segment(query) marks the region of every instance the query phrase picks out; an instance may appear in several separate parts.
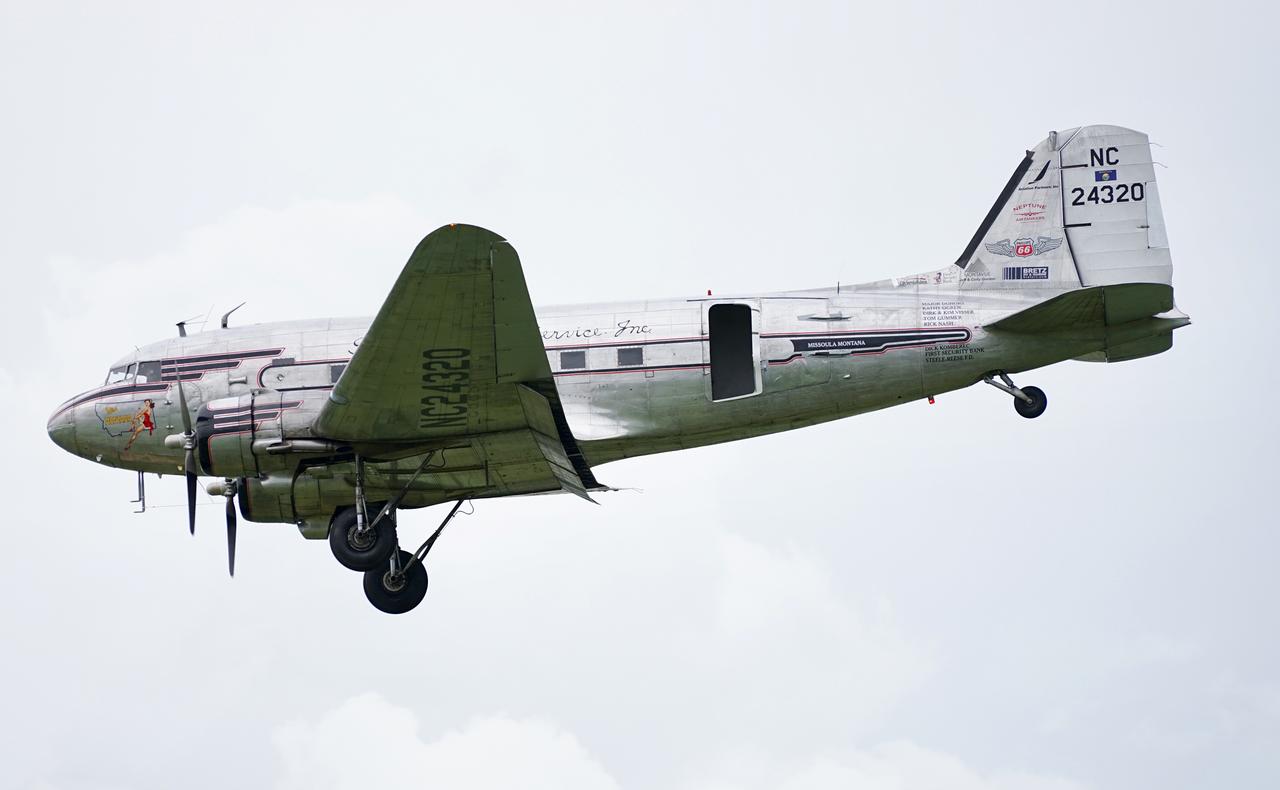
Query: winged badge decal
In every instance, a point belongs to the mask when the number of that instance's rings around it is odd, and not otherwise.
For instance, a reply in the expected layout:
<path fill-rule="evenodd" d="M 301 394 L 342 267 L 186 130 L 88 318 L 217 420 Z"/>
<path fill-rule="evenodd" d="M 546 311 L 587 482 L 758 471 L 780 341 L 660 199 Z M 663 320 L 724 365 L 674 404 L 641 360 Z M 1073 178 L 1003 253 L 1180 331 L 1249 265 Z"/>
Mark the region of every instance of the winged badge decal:
<path fill-rule="evenodd" d="M 1039 236 L 1034 239 L 1024 237 L 1012 240 L 1006 239 L 984 245 L 990 253 L 1007 257 L 1030 257 L 1054 250 L 1061 246 L 1064 239 Z"/>

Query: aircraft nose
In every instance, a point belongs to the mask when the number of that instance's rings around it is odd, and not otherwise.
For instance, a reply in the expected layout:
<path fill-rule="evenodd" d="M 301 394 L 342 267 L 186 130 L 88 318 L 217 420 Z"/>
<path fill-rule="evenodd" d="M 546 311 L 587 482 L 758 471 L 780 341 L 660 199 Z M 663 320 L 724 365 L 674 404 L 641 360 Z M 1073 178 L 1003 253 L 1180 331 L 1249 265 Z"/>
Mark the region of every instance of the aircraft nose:
<path fill-rule="evenodd" d="M 77 448 L 75 440 L 75 431 L 74 408 L 67 408 L 54 413 L 48 421 L 47 428 L 49 435 L 53 442 L 63 449 L 73 454 L 77 454 Z"/>

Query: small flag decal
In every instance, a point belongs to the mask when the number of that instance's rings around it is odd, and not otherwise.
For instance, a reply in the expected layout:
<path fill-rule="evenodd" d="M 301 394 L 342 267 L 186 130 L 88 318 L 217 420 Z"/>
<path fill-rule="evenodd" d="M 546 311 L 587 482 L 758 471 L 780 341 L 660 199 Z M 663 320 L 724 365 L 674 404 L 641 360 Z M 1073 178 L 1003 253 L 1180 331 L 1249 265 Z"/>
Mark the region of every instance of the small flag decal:
<path fill-rule="evenodd" d="M 1109 170 L 1101 170 L 1095 171 L 1095 182 L 1108 182 L 1115 181 L 1117 177 L 1117 171 L 1113 169 Z"/>

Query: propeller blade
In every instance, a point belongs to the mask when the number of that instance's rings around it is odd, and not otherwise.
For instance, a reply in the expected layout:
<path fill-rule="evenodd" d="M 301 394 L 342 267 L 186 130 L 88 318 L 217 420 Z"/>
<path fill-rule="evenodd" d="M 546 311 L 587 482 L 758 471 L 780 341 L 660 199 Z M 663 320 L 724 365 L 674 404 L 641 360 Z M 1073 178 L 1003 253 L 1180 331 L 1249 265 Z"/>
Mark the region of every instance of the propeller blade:
<path fill-rule="evenodd" d="M 196 503 L 197 475 L 193 472 L 187 471 L 186 476 L 187 506 L 189 518 L 189 525 L 191 534 L 194 535 Z"/>
<path fill-rule="evenodd" d="M 236 514 L 236 508 L 233 495 L 229 492 L 226 497 L 226 508 L 227 530 L 229 574 L 234 578 L 236 538 L 237 531 Z"/>
<path fill-rule="evenodd" d="M 182 422 L 185 434 L 189 436 L 193 435 L 193 430 L 184 388 L 179 374 L 176 382 L 178 390 Z"/>
<path fill-rule="evenodd" d="M 184 444 L 185 448 L 184 467 L 186 478 L 187 500 L 190 533 L 194 535 L 196 505 L 197 466 L 194 448 L 195 435 L 193 430 L 184 388 L 179 373 L 176 382 L 179 395 L 181 417 L 184 429 Z"/>

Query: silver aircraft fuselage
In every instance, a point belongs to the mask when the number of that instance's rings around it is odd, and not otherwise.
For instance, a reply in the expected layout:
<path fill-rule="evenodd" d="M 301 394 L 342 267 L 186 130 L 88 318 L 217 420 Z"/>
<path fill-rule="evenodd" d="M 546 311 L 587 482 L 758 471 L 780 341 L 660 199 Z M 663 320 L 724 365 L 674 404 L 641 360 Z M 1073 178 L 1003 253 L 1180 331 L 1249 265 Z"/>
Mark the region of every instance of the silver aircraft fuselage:
<path fill-rule="evenodd" d="M 625 458 L 742 439 L 859 414 L 969 386 L 991 371 L 1018 372 L 1100 351 L 1106 340 L 1099 332 L 1028 336 L 983 330 L 985 325 L 1054 296 L 1056 292 L 974 287 L 959 279 L 935 273 L 859 286 L 739 297 L 702 297 L 548 308 L 537 312 L 538 322 L 568 426 L 591 467 Z M 358 346 L 370 320 L 339 318 L 259 324 L 174 337 L 144 346 L 111 366 L 117 379 L 75 397 L 59 407 L 47 425 L 53 441 L 69 451 L 108 466 L 155 473 L 181 472 L 182 450 L 165 444 L 164 437 L 183 431 L 174 387 L 158 378 L 158 359 L 182 368 L 190 408 L 212 400 L 243 395 L 254 389 L 279 390 L 286 397 L 324 397 Z M 723 304 L 743 305 L 750 309 L 753 386 L 748 394 L 712 400 L 708 310 Z M 295 488 L 303 477 L 314 496 L 294 496 L 289 509 L 260 509 L 254 520 L 297 522 L 309 536 L 328 526 L 332 502 L 350 502 L 350 477 L 333 468 L 284 470 Z M 449 498 L 447 481 L 410 494 L 404 506 L 426 506 Z M 461 460 L 456 482 L 472 496 L 487 495 L 466 482 Z M 448 481 L 448 463 L 436 473 L 436 480 Z"/>

